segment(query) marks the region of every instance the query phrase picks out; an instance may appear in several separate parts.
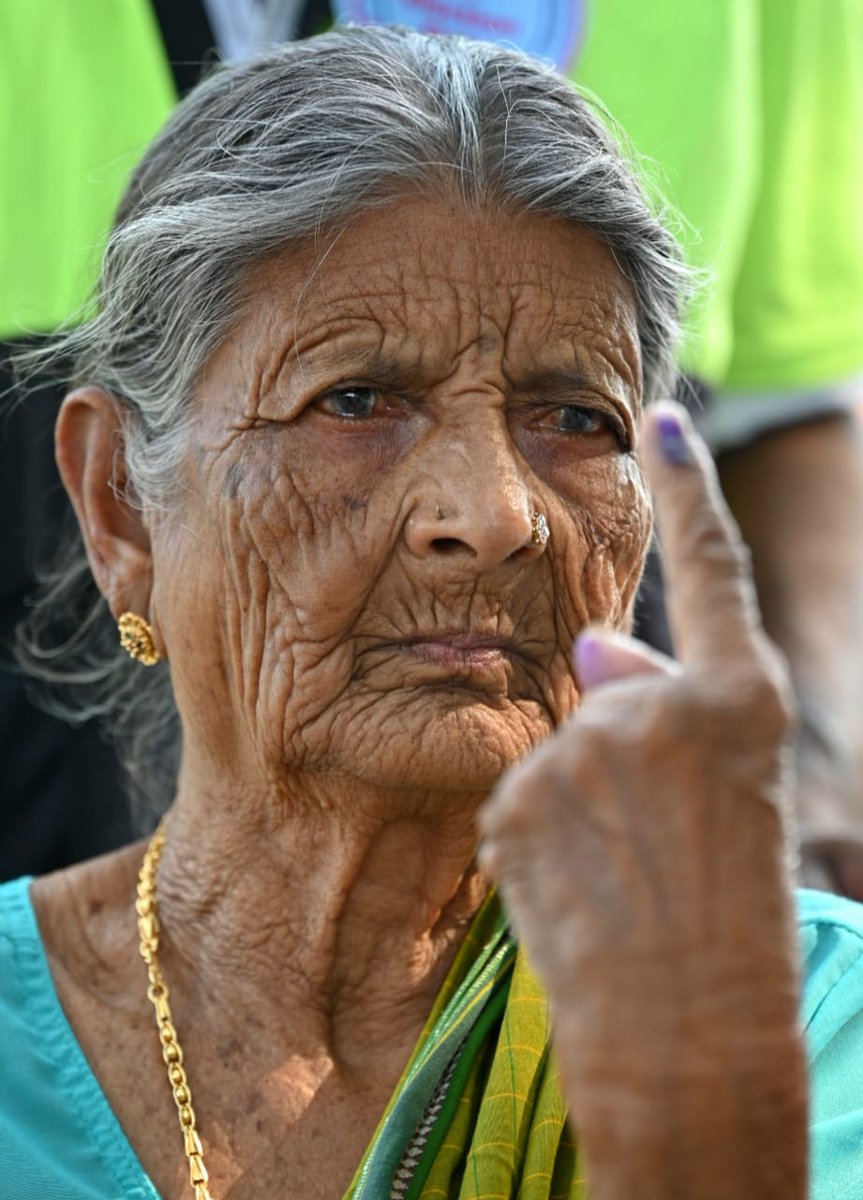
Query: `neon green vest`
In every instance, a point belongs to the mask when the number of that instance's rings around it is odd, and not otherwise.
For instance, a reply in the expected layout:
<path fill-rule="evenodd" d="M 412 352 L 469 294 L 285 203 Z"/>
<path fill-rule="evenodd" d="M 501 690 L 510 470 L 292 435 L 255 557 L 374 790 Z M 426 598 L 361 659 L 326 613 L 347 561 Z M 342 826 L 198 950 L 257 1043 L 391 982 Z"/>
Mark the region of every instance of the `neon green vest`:
<path fill-rule="evenodd" d="M 840 380 L 863 369 L 863 2 L 850 0 L 586 0 L 586 29 L 571 75 L 600 96 L 627 133 L 637 151 L 658 163 L 667 194 L 689 223 L 682 236 L 691 261 L 713 272 L 713 285 L 692 316 L 682 364 L 708 382 L 732 389 L 794 388 Z"/>
<path fill-rule="evenodd" d="M 128 174 L 177 100 L 159 31 L 147 0 L 20 0 L 3 4 L 0 27 L 0 339 L 49 331 L 74 313 L 85 300 L 95 280 L 104 239 Z"/>

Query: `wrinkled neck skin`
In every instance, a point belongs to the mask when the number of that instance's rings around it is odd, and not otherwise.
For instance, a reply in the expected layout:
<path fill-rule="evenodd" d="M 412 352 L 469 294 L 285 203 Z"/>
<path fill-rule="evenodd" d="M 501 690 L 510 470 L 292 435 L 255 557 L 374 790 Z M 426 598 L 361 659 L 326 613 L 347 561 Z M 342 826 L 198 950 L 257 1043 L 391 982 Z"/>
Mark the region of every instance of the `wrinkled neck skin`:
<path fill-rule="evenodd" d="M 166 823 L 166 843 L 158 876 L 158 897 L 163 930 L 161 959 L 174 991 L 220 1009 L 220 1015 L 254 1013 L 272 1042 L 283 1038 L 286 1051 L 316 1059 L 325 1056 L 348 1071 L 417 1036 L 465 931 L 487 892 L 487 883 L 476 867 L 474 818 L 481 796 L 387 793 L 362 782 L 317 775 L 311 779 L 296 775 L 251 786 L 218 769 L 210 770 L 187 753 L 176 802 Z"/>

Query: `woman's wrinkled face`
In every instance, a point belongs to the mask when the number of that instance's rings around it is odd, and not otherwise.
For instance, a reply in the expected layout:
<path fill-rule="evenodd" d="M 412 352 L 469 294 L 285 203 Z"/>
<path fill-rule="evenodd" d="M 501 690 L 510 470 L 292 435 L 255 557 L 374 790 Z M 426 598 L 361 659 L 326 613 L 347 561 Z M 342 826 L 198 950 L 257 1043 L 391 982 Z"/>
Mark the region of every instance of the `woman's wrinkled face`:
<path fill-rule="evenodd" d="M 569 659 L 573 638 L 588 621 L 626 625 L 649 532 L 649 502 L 632 450 L 640 397 L 640 361 L 634 295 L 606 246 L 584 230 L 541 218 L 469 212 L 459 205 L 407 199 L 363 216 L 324 246 L 288 250 L 255 269 L 242 316 L 200 379 L 182 506 L 154 535 L 154 608 L 169 656 L 187 738 L 203 739 L 208 754 L 238 756 L 268 770 L 333 771 L 399 788 L 483 789 L 567 716 L 578 699 Z M 551 537 L 544 547 L 531 543 L 532 513 L 545 514 Z"/>

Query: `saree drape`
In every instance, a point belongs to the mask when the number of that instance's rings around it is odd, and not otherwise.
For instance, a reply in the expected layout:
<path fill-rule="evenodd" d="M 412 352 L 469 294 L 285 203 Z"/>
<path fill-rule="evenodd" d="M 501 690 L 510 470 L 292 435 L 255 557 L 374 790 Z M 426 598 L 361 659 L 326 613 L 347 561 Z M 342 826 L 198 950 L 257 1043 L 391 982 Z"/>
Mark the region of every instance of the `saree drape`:
<path fill-rule="evenodd" d="M 345 1200 L 586 1200 L 586 1183 L 581 1174 L 576 1146 L 567 1127 L 565 1103 L 551 1052 L 548 1004 L 543 990 L 514 941 L 496 896 L 491 897 L 477 916 L 448 975 L 411 1060 L 378 1127 Z"/>

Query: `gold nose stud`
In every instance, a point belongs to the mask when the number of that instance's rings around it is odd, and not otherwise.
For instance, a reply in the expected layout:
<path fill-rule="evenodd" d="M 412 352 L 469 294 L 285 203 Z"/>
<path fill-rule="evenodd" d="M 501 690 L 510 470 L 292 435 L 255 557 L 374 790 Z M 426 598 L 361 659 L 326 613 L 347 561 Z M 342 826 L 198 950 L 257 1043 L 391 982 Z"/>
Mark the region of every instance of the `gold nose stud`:
<path fill-rule="evenodd" d="M 544 547 L 549 540 L 550 536 L 550 530 L 545 515 L 535 510 L 532 517 L 530 541 L 532 545 L 536 545 Z"/>

